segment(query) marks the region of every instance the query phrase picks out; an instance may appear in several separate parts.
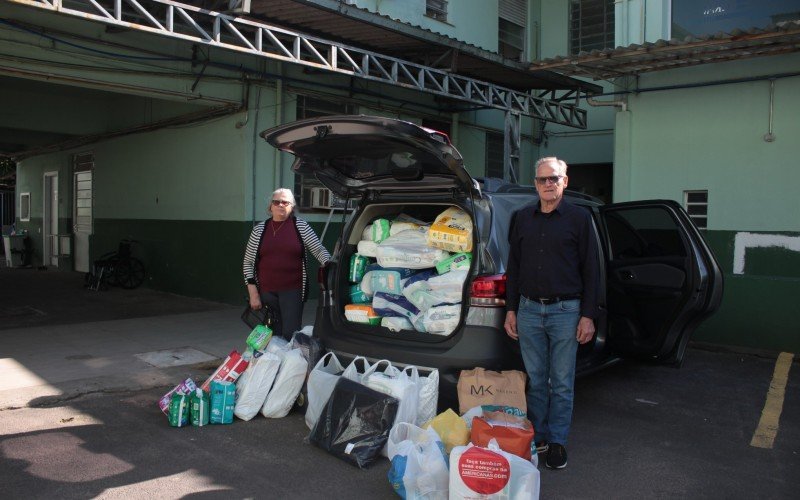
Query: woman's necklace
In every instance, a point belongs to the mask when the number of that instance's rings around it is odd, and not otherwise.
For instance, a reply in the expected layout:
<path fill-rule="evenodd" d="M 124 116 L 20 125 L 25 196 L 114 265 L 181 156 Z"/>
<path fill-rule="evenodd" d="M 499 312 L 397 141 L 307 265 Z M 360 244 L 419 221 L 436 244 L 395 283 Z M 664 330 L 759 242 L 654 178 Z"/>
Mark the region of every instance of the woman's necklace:
<path fill-rule="evenodd" d="M 271 222 L 271 223 L 270 227 L 273 233 L 273 237 L 275 237 L 277 233 L 282 227 L 285 224 L 286 220 L 282 221 L 277 227 L 277 230 L 275 227 L 275 223 L 274 218 Z"/>

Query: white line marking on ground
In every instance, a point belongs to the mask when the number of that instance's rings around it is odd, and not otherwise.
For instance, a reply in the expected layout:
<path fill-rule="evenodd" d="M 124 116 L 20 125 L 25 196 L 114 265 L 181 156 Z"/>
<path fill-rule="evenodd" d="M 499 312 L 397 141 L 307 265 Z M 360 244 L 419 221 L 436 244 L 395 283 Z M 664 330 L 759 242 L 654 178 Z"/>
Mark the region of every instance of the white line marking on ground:
<path fill-rule="evenodd" d="M 788 377 L 793 358 L 793 354 L 784 352 L 778 356 L 766 400 L 759 423 L 751 440 L 750 446 L 769 449 L 773 448 L 774 441 L 778 431 Z"/>

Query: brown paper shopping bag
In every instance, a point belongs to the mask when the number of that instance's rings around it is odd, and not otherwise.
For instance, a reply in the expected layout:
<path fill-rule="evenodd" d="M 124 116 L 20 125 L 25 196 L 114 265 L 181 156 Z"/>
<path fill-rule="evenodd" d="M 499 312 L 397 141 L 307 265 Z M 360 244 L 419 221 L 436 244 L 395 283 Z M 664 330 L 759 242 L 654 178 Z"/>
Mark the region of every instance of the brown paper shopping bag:
<path fill-rule="evenodd" d="M 486 405 L 511 406 L 519 409 L 523 412 L 527 413 L 525 390 L 526 373 L 516 370 L 511 370 L 499 372 L 488 370 L 479 367 L 472 370 L 461 370 L 457 386 L 457 391 L 459 403 L 459 412 L 462 414 L 475 406 Z"/>

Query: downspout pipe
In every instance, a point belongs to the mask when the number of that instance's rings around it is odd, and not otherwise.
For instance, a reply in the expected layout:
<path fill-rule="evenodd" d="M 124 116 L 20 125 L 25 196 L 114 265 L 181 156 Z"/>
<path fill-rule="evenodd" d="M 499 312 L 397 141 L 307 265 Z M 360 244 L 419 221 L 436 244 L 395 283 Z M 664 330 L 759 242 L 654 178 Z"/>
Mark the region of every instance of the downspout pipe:
<path fill-rule="evenodd" d="M 627 103 L 622 100 L 600 101 L 594 99 L 586 96 L 585 101 L 591 106 L 595 107 L 610 106 L 619 107 L 622 112 L 627 111 Z"/>

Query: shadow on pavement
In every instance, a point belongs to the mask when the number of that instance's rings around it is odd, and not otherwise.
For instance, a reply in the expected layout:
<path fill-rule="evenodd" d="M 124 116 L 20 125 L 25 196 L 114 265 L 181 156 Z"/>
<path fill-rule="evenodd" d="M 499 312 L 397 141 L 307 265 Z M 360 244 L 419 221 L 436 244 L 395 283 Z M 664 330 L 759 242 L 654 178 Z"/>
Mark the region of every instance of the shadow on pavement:
<path fill-rule="evenodd" d="M 195 298 L 187 297 L 142 287 L 132 290 L 112 287 L 103 291 L 94 291 L 84 288 L 84 273 L 74 272 L 0 267 L 0 330 L 38 326 L 69 324 L 197 312 L 226 308 L 231 305 Z"/>

